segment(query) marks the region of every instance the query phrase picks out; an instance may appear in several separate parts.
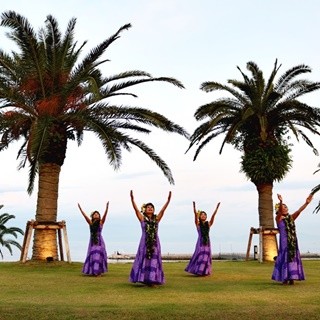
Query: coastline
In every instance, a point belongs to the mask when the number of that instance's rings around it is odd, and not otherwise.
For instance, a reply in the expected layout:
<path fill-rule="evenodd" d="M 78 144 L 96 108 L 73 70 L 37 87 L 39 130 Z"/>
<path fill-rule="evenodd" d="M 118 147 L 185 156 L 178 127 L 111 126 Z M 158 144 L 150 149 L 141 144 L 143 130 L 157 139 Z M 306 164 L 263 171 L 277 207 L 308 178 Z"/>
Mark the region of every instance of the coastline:
<path fill-rule="evenodd" d="M 212 257 L 213 260 L 233 260 L 237 261 L 246 260 L 246 253 L 220 253 L 218 254 L 213 254 Z M 193 254 L 187 253 L 183 253 L 179 254 L 173 253 L 162 254 L 162 259 L 165 261 L 183 261 L 190 260 Z M 117 261 L 133 261 L 135 258 L 135 254 L 123 254 L 115 253 L 108 256 L 108 260 Z M 301 259 L 320 259 L 320 253 L 311 253 L 301 253 Z M 248 260 L 255 260 L 254 255 L 250 255 Z"/>

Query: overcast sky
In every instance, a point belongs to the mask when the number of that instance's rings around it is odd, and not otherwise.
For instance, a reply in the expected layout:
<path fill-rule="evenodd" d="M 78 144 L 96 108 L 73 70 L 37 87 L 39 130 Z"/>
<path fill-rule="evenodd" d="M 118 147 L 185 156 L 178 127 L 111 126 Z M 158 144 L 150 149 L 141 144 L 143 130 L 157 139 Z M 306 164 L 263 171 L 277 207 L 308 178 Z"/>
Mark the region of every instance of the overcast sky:
<path fill-rule="evenodd" d="M 228 79 L 242 79 L 237 66 L 247 73 L 246 66 L 247 61 L 255 61 L 268 79 L 276 58 L 282 64 L 279 75 L 295 65 L 308 64 L 314 71 L 306 76 L 311 80 L 320 81 L 320 43 L 319 39 L 320 19 L 319 0 L 140 0 L 90 0 L 23 1 L 1 1 L 0 11 L 13 10 L 27 17 L 36 31 L 43 26 L 47 15 L 51 13 L 57 20 L 63 33 L 71 17 L 77 17 L 75 36 L 79 43 L 88 40 L 83 52 L 87 53 L 92 48 L 113 34 L 124 24 L 131 23 L 132 28 L 122 33 L 120 38 L 109 48 L 105 57 L 111 60 L 101 68 L 105 75 L 137 69 L 149 72 L 154 76 L 168 76 L 178 78 L 187 89 L 182 90 L 167 83 L 150 83 L 132 88 L 131 92 L 138 94 L 138 98 L 117 98 L 117 104 L 145 107 L 161 113 L 182 126 L 191 133 L 199 125 L 192 116 L 198 107 L 217 98 L 219 93 L 205 93 L 199 90 L 201 82 L 214 81 L 226 84 Z M 143 139 L 171 168 L 176 184 L 170 185 L 156 164 L 138 150 L 123 153 L 122 168 L 116 172 L 110 167 L 99 141 L 85 132 L 81 148 L 69 141 L 66 160 L 61 172 L 58 208 L 58 220 L 66 220 L 72 261 L 84 261 L 89 238 L 89 228 L 77 208 L 78 201 L 89 215 L 94 209 L 103 212 L 106 201 L 110 202 L 109 212 L 103 232 L 109 254 L 119 251 L 135 254 L 140 237 L 140 226 L 131 206 L 129 194 L 132 188 L 138 206 L 149 201 L 154 203 L 157 212 L 167 199 L 168 191 L 172 190 L 172 200 L 161 222 L 159 232 L 163 253 L 192 253 L 197 235 L 193 220 L 192 201 L 196 201 L 197 207 L 211 214 L 219 200 L 221 205 L 210 233 L 213 253 L 246 252 L 250 228 L 259 226 L 257 205 L 258 195 L 254 185 L 240 172 L 240 154 L 227 145 L 219 156 L 221 139 L 213 140 L 200 154 L 197 160 L 193 162 L 194 148 L 185 154 L 188 144 L 187 140 L 180 136 L 156 131 Z M 37 188 L 30 198 L 26 191 L 28 182 L 28 168 L 18 171 L 16 158 L 20 143 L 0 153 L 0 203 L 5 206 L 0 212 L 14 214 L 16 219 L 10 221 L 12 225 L 25 229 L 26 222 L 35 218 Z M 274 184 L 274 202 L 277 193 L 281 193 L 291 212 L 302 204 L 312 188 L 319 183 L 320 174 L 313 174 L 320 160 L 303 141 L 297 143 L 293 138 L 293 167 L 282 182 Z M 320 252 L 320 216 L 312 213 L 319 200 L 318 194 L 312 203 L 296 221 L 300 248 L 302 252 Z M 6 28 L 1 28 L 1 48 L 9 52 L 14 46 L 5 36 Z M 313 106 L 320 106 L 320 91 L 305 97 L 304 101 Z M 5 260 L 19 260 L 20 252 L 15 249 L 12 258 L 4 248 Z M 316 146 L 320 151 L 319 138 L 309 135 Z M 253 245 L 258 243 L 258 239 L 253 238 Z"/>

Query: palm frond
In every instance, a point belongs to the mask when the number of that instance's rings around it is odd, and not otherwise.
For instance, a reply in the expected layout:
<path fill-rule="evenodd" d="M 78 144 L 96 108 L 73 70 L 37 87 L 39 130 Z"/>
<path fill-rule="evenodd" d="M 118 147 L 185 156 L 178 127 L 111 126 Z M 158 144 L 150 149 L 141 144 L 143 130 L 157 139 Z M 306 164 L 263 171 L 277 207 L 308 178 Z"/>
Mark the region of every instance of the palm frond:
<path fill-rule="evenodd" d="M 109 77 L 104 77 L 103 82 L 102 84 L 104 85 L 111 82 L 116 81 L 122 80 L 128 78 L 138 78 L 136 77 L 152 78 L 151 74 L 147 72 L 139 70 L 132 70 L 130 71 L 120 72 L 120 73 L 108 76 Z"/>
<path fill-rule="evenodd" d="M 111 86 L 101 90 L 101 94 L 102 98 L 110 97 L 118 95 L 130 95 L 136 97 L 138 97 L 134 94 L 130 93 L 119 93 L 118 91 L 122 90 L 129 87 L 144 83 L 149 82 L 159 81 L 168 82 L 180 88 L 184 88 L 183 84 L 179 81 L 173 78 L 164 77 L 160 77 L 158 78 L 137 79 L 136 79 L 119 83 L 115 84 Z"/>
<path fill-rule="evenodd" d="M 12 11 L 2 14 L 0 25 L 10 28 L 9 38 L 15 42 L 20 50 L 9 55 L 0 50 L 0 122 L 1 140 L 0 149 L 4 149 L 15 140 L 23 141 L 17 155 L 21 160 L 19 169 L 30 163 L 28 193 L 31 194 L 40 165 L 49 161 L 59 165 L 63 162 L 68 139 L 77 141 L 80 146 L 85 130 L 95 133 L 101 141 L 111 165 L 116 169 L 121 165 L 121 149 L 130 151 L 132 146 L 131 140 L 149 153 L 147 154 L 156 161 L 170 180 L 170 173 L 165 165 L 151 150 L 126 133 L 150 133 L 152 128 L 180 134 L 188 139 L 190 135 L 184 128 L 160 114 L 144 108 L 113 106 L 108 105 L 107 98 L 117 95 L 129 95 L 136 97 L 136 93 L 126 92 L 132 86 L 149 82 L 167 82 L 179 88 L 185 88 L 180 81 L 171 77 L 153 77 L 147 72 L 136 70 L 128 71 L 107 77 L 103 75 L 100 66 L 109 60 L 102 57 L 108 47 L 118 39 L 123 31 L 130 28 L 132 24 L 125 24 L 111 36 L 93 48 L 80 60 L 86 41 L 79 45 L 74 40 L 75 18 L 71 19 L 64 34 L 60 32 L 57 20 L 51 15 L 47 15 L 44 27 L 36 34 L 26 18 Z M 17 119 L 16 124 L 2 121 L 4 106 L 25 118 Z M 58 164 L 58 157 L 63 160 Z"/>
<path fill-rule="evenodd" d="M 317 206 L 315 208 L 313 212 L 314 213 L 318 213 L 320 210 L 320 201 Z M 317 191 L 318 191 L 318 190 L 317 189 Z"/>
<path fill-rule="evenodd" d="M 81 64 L 79 64 L 78 68 L 79 72 L 81 70 L 88 70 L 88 68 L 91 68 L 92 64 L 97 61 L 109 46 L 120 37 L 120 33 L 125 30 L 127 30 L 132 27 L 130 23 L 128 23 L 119 28 L 117 32 L 97 46 L 91 50 L 89 54 L 84 58 Z"/>
<path fill-rule="evenodd" d="M 41 59 L 42 55 L 39 44 L 37 40 L 37 36 L 28 20 L 24 17 L 14 11 L 7 11 L 1 14 L 0 26 L 4 26 L 12 28 L 12 32 L 7 34 L 8 37 L 16 43 L 22 52 L 22 61 L 25 60 L 24 63 L 25 67 L 32 67 L 37 73 L 39 81 L 41 88 L 42 95 L 45 96 L 44 81 L 42 72 L 41 67 Z"/>
<path fill-rule="evenodd" d="M 287 86 L 289 85 L 291 80 L 301 74 L 308 73 L 312 72 L 311 71 L 311 69 L 309 66 L 302 64 L 289 69 L 279 78 L 276 84 L 275 89 L 276 91 L 281 92 L 286 91 Z"/>
<path fill-rule="evenodd" d="M 164 131 L 175 133 L 179 134 L 189 139 L 189 134 L 184 128 L 177 124 L 173 122 L 163 115 L 145 108 L 118 106 L 112 106 L 106 105 L 102 103 L 99 103 L 92 106 L 92 109 L 98 109 L 102 117 L 110 120 L 115 119 L 122 119 L 128 121 L 133 121 L 139 123 L 143 123 L 150 126 L 158 128 Z"/>
<path fill-rule="evenodd" d="M 281 63 L 278 67 L 278 61 L 276 58 L 274 65 L 274 67 L 268 79 L 267 83 L 265 87 L 265 91 L 264 96 L 269 96 L 269 95 L 274 88 L 274 81 L 276 76 L 278 72 L 281 67 Z"/>
<path fill-rule="evenodd" d="M 32 137 L 29 141 L 29 147 L 30 153 L 28 154 L 28 158 L 30 163 L 29 174 L 29 182 L 27 190 L 30 195 L 33 190 L 35 178 L 36 178 L 38 171 L 40 160 L 42 156 L 46 151 L 48 146 L 48 140 L 49 142 L 48 135 L 50 134 L 50 130 L 48 130 L 51 124 L 52 119 L 48 118 L 45 118 L 33 124 Z"/>
<path fill-rule="evenodd" d="M 1 214 L 0 217 L 0 225 L 3 226 L 10 220 L 15 218 L 15 216 L 7 213 L 3 213 L 5 214 Z M 3 206 L 0 208 L 1 209 Z"/>
<path fill-rule="evenodd" d="M 174 185 L 174 179 L 171 171 L 167 164 L 150 148 L 144 143 L 141 141 L 137 139 L 128 138 L 128 142 L 130 142 L 130 144 L 134 145 L 140 149 L 146 154 L 147 154 L 152 161 L 154 161 L 161 170 L 166 178 L 167 178 L 170 184 Z"/>
<path fill-rule="evenodd" d="M 320 190 L 320 184 L 318 185 L 313 188 L 312 189 L 310 193 L 314 195 L 316 193 Z"/>
<path fill-rule="evenodd" d="M 256 63 L 252 61 L 251 61 L 247 63 L 247 69 L 251 72 L 254 82 L 254 86 L 253 86 L 256 90 L 255 94 L 261 98 L 263 94 L 263 92 L 265 88 L 265 82 L 262 71 L 261 71 Z"/>
<path fill-rule="evenodd" d="M 296 100 L 306 94 L 320 89 L 319 83 L 306 80 L 296 80 L 295 77 L 312 70 L 306 65 L 299 65 L 288 70 L 275 82 L 277 74 L 281 66 L 276 59 L 270 76 L 265 82 L 263 74 L 256 63 L 251 61 L 246 64 L 251 76 L 247 75 L 238 67 L 243 79 L 239 80 L 228 80 L 229 86 L 212 81 L 208 81 L 201 84 L 200 89 L 209 92 L 220 90 L 231 94 L 233 98 L 219 98 L 198 108 L 194 115 L 197 121 L 205 121 L 196 128 L 190 138 L 190 144 L 188 150 L 193 146 L 198 145 L 195 154 L 195 159 L 203 148 L 218 135 L 225 134 L 220 150 L 220 154 L 225 143 L 230 143 L 237 149 L 246 153 L 252 153 L 256 146 L 261 142 L 262 152 L 274 152 L 273 156 L 287 155 L 291 151 L 287 147 L 283 136 L 290 131 L 295 135 L 297 139 L 301 138 L 316 154 L 318 153 L 311 140 L 307 135 L 306 131 L 319 136 L 320 113 L 317 109 Z M 281 179 L 290 167 L 290 157 L 286 157 L 285 165 L 279 165 L 277 179 Z M 256 170 L 263 170 L 260 165 Z M 274 164 L 279 163 L 274 160 Z"/>
<path fill-rule="evenodd" d="M 19 228 L 15 227 L 7 227 L 6 225 L 8 221 L 15 218 L 15 216 L 11 214 L 5 213 L 1 214 L 0 215 L 0 245 L 8 250 L 11 255 L 12 255 L 12 250 L 11 245 L 15 246 L 19 249 L 21 250 L 21 246 L 18 242 L 13 239 L 8 238 L 8 236 L 12 236 L 16 238 L 17 238 L 17 233 L 24 234 L 23 230 Z M 0 249 L 0 254 L 3 259 L 3 254 L 1 250 Z M 3 206 L 4 205 L 0 205 L 0 210 Z"/>
<path fill-rule="evenodd" d="M 195 161 L 203 148 L 214 138 L 218 136 L 221 133 L 215 132 L 211 133 L 213 134 L 207 135 L 206 139 L 203 140 L 197 148 L 194 155 L 193 160 Z M 190 150 L 190 147 L 189 148 Z"/>

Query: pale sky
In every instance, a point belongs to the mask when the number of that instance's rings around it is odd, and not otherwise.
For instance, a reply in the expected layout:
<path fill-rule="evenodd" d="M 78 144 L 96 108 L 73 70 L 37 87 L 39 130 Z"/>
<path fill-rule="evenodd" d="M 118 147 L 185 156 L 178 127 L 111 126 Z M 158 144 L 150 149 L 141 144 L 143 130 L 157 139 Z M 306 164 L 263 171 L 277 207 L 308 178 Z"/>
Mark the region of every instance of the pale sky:
<path fill-rule="evenodd" d="M 47 15 L 51 14 L 58 20 L 60 29 L 64 32 L 67 22 L 73 17 L 78 18 L 74 36 L 79 43 L 88 40 L 83 52 L 88 53 L 93 47 L 113 34 L 124 24 L 131 23 L 132 28 L 122 33 L 120 39 L 113 43 L 104 57 L 111 60 L 101 68 L 105 75 L 137 69 L 149 72 L 154 76 L 168 76 L 178 78 L 187 89 L 182 90 L 166 83 L 149 83 L 131 89 L 139 98 L 117 98 L 114 103 L 145 107 L 163 114 L 192 133 L 198 125 L 193 116 L 198 107 L 217 98 L 218 93 L 203 93 L 199 88 L 203 81 L 216 81 L 226 84 L 228 79 L 242 79 L 237 66 L 247 73 L 246 66 L 247 61 L 255 61 L 268 79 L 276 58 L 282 65 L 279 75 L 295 65 L 307 64 L 314 70 L 307 78 L 314 81 L 320 81 L 319 37 L 320 23 L 320 6 L 318 0 L 115 0 L 90 0 L 23 1 L 12 0 L 0 3 L 0 12 L 13 10 L 27 17 L 36 31 L 43 26 Z M 196 201 L 197 207 L 210 215 L 219 201 L 221 205 L 210 233 L 213 253 L 246 253 L 250 227 L 258 227 L 258 194 L 253 184 L 240 171 L 240 154 L 227 144 L 219 156 L 221 139 L 214 140 L 202 150 L 197 160 L 193 162 L 194 148 L 185 154 L 188 144 L 187 140 L 181 136 L 155 131 L 147 137 L 141 137 L 171 168 L 176 184 L 171 186 L 158 167 L 145 155 L 138 150 L 123 153 L 122 167 L 116 173 L 110 166 L 99 141 L 86 132 L 81 147 L 70 141 L 68 145 L 67 158 L 61 170 L 58 209 L 58 220 L 66 220 L 72 261 L 84 261 L 89 239 L 89 228 L 77 208 L 78 201 L 89 215 L 94 209 L 103 212 L 106 201 L 110 202 L 109 212 L 103 233 L 109 255 L 118 250 L 127 253 L 135 253 L 141 236 L 140 226 L 131 206 L 129 194 L 132 188 L 138 205 L 151 201 L 158 211 L 166 200 L 171 189 L 172 200 L 160 225 L 159 234 L 163 253 L 193 253 L 197 235 L 193 220 L 192 201 Z M 26 192 L 28 181 L 28 168 L 18 171 L 17 153 L 20 143 L 0 153 L 0 203 L 5 206 L 0 212 L 14 214 L 17 218 L 10 221 L 12 225 L 25 229 L 26 222 L 35 218 L 37 187 L 31 197 Z M 292 212 L 302 204 L 312 188 L 319 183 L 320 174 L 313 175 L 320 161 L 303 141 L 298 144 L 293 138 L 293 167 L 282 182 L 274 184 L 273 199 L 280 192 Z M 317 196 L 296 222 L 300 248 L 302 252 L 320 252 L 320 216 L 312 213 L 319 200 Z M 1 48 L 9 52 L 14 46 L 5 36 L 6 28 L 0 28 Z M 320 91 L 305 97 L 304 101 L 313 106 L 320 105 Z M 3 249 L 5 260 L 19 260 L 20 252 L 14 248 L 14 255 Z M 320 150 L 319 138 L 309 135 L 316 147 Z M 253 238 L 253 245 L 258 243 L 258 239 Z"/>

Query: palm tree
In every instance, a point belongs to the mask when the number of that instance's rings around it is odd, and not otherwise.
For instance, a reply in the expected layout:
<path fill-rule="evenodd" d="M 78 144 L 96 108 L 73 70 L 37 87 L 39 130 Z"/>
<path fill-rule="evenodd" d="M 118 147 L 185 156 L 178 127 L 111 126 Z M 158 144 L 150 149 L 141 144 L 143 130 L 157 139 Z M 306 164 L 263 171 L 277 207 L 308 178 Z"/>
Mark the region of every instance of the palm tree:
<path fill-rule="evenodd" d="M 70 20 L 64 35 L 60 32 L 56 19 L 48 14 L 44 27 L 36 34 L 26 18 L 12 11 L 2 13 L 0 25 L 10 29 L 8 36 L 17 46 L 19 51 L 9 54 L 0 49 L 0 127 L 1 141 L 0 150 L 7 148 L 10 143 L 22 139 L 22 144 L 18 154 L 21 160 L 19 168 L 25 167 L 28 162 L 30 166 L 28 192 L 32 193 L 35 179 L 38 175 L 38 192 L 36 214 L 36 221 L 57 221 L 57 205 L 60 169 L 64 162 L 68 140 L 75 140 L 80 146 L 85 131 L 93 132 L 101 142 L 110 164 L 116 170 L 121 166 L 122 150 L 131 151 L 133 146 L 140 149 L 156 163 L 170 183 L 175 183 L 170 168 L 149 146 L 129 133 L 150 133 L 152 127 L 188 137 L 187 131 L 159 113 L 143 108 L 110 104 L 106 99 L 124 95 L 137 96 L 125 90 L 133 86 L 148 82 L 166 82 L 183 89 L 182 83 L 171 77 L 152 77 L 148 72 L 134 70 L 104 77 L 98 67 L 109 60 L 101 58 L 109 46 L 120 37 L 120 33 L 130 28 L 130 24 L 124 25 L 113 35 L 94 48 L 80 61 L 78 61 L 86 42 L 78 46 L 74 40 L 75 18 Z M 52 230 L 35 230 L 32 260 L 45 260 L 48 255 L 57 260 L 56 232 Z"/>
<path fill-rule="evenodd" d="M 7 213 L 4 213 L 0 215 L 0 243 L 1 247 L 5 247 L 9 251 L 12 256 L 13 252 L 11 247 L 12 245 L 16 247 L 21 250 L 21 245 L 16 241 L 12 239 L 5 237 L 8 236 L 12 236 L 16 238 L 16 240 L 19 232 L 22 236 L 25 233 L 20 228 L 14 227 L 6 227 L 6 223 L 10 220 L 15 218 L 15 216 Z M 1 248 L 0 250 L 0 254 L 3 260 L 3 254 Z M 4 205 L 0 205 L 0 210 L 3 206 Z"/>
<path fill-rule="evenodd" d="M 274 228 L 274 223 L 272 193 L 274 181 L 281 181 L 291 167 L 290 146 L 288 142 L 288 135 L 290 131 L 297 139 L 302 138 L 313 150 L 317 155 L 317 151 L 305 132 L 305 130 L 318 135 L 319 117 L 319 110 L 298 100 L 301 96 L 319 89 L 320 83 L 296 78 L 302 74 L 312 71 L 307 65 L 298 65 L 288 70 L 276 80 L 276 76 L 281 66 L 276 62 L 269 78 L 266 82 L 263 74 L 255 62 L 247 62 L 247 69 L 251 72 L 251 77 L 242 72 L 238 66 L 244 81 L 232 80 L 227 81 L 231 85 L 225 85 L 215 82 L 203 82 L 200 88 L 206 92 L 221 90 L 228 93 L 229 97 L 218 99 L 199 107 L 194 114 L 197 121 L 206 120 L 194 132 L 191 136 L 189 149 L 197 144 L 194 160 L 196 160 L 200 152 L 211 140 L 220 135 L 225 135 L 220 150 L 220 155 L 225 144 L 229 143 L 236 149 L 242 152 L 241 170 L 256 186 L 259 197 L 258 207 L 259 219 L 259 225 L 264 228 Z M 276 248 L 276 238 L 265 237 L 263 252 L 264 261 L 273 259 Z"/>

